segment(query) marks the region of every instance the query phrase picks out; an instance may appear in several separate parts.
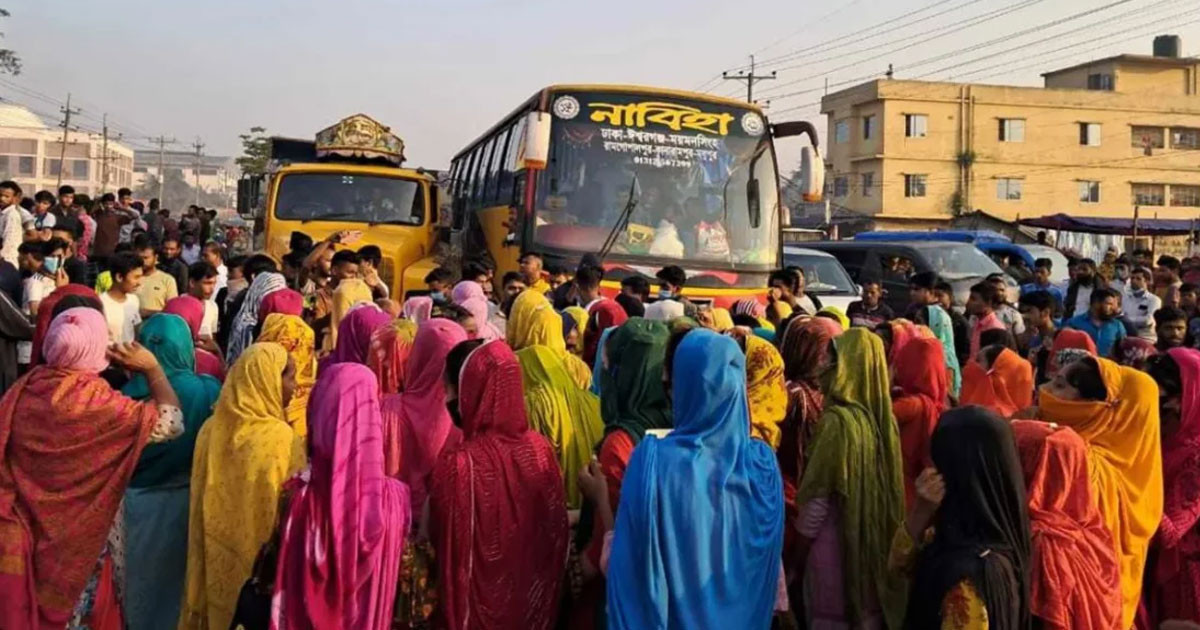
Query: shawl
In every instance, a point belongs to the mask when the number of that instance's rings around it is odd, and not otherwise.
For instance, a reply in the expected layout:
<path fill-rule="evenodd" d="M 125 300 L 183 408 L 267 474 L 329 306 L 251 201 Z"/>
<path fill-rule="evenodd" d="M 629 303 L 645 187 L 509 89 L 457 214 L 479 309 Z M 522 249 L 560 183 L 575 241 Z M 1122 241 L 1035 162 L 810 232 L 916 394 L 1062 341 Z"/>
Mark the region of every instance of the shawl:
<path fill-rule="evenodd" d="M 324 358 L 321 363 L 322 370 L 332 364 L 348 362 L 364 364 L 368 361 L 371 337 L 376 330 L 390 323 L 393 319 L 390 315 L 372 304 L 368 304 L 353 309 L 342 318 L 339 326 L 338 341 L 331 354 Z"/>
<path fill-rule="evenodd" d="M 620 326 L 629 319 L 624 309 L 616 302 L 606 298 L 602 298 L 589 308 L 586 327 L 582 329 L 583 339 L 583 360 L 588 364 L 594 364 L 601 333 L 609 328 Z"/>
<path fill-rule="evenodd" d="M 1178 578 L 1176 574 L 1184 563 L 1183 556 L 1192 554 L 1200 544 L 1200 533 L 1195 526 L 1200 515 L 1200 492 L 1196 491 L 1195 480 L 1200 469 L 1200 352 L 1193 349 L 1175 348 L 1166 351 L 1178 366 L 1181 381 L 1180 422 L 1175 431 L 1163 439 L 1164 511 L 1157 538 L 1160 552 L 1155 581 L 1159 583 Z"/>
<path fill-rule="evenodd" d="M 184 319 L 190 330 L 193 342 L 199 341 L 201 328 L 205 307 L 203 302 L 191 295 L 181 295 L 166 302 L 163 309 L 163 313 L 176 315 Z M 225 375 L 225 365 L 221 358 L 214 354 L 201 348 L 194 348 L 196 374 L 212 376 L 222 383 Z"/>
<path fill-rule="evenodd" d="M 823 407 L 823 398 L 819 381 L 819 371 L 826 361 L 837 324 L 828 318 L 794 318 L 785 331 L 779 351 L 784 362 L 784 375 L 788 392 L 788 407 L 781 429 L 781 444 L 777 451 L 789 503 L 794 508 L 795 489 L 804 468 L 805 454 L 812 439 Z"/>
<path fill-rule="evenodd" d="M 233 366 L 210 418 L 199 431 L 193 462 L 189 516 L 187 573 L 179 629 L 229 628 L 241 586 L 249 578 L 257 553 L 276 528 L 280 492 L 285 480 L 305 465 L 305 450 L 301 438 L 287 425 L 282 396 L 282 373 L 289 357 L 284 349 L 275 343 L 258 343 L 250 346 Z"/>
<path fill-rule="evenodd" d="M 451 630 L 502 628 L 548 630 L 556 620 L 568 548 L 568 526 L 561 477 L 553 450 L 543 437 L 529 430 L 524 411 L 520 369 L 516 357 L 504 342 L 488 342 L 471 353 L 460 372 L 458 402 L 465 441 L 443 453 L 431 477 L 430 513 L 439 582 L 439 605 L 445 625 Z"/>
<path fill-rule="evenodd" d="M 945 364 L 950 372 L 950 393 L 955 398 L 959 397 L 962 382 L 961 367 L 958 361 L 955 349 L 955 341 L 953 329 L 953 321 L 949 314 L 939 305 L 928 305 L 926 309 L 928 326 L 942 345 Z"/>
<path fill-rule="evenodd" d="M 190 475 L 194 445 L 201 426 L 209 417 L 222 385 L 214 378 L 196 374 L 191 332 L 184 320 L 178 316 L 160 313 L 149 318 L 138 332 L 138 342 L 154 354 L 179 400 L 184 422 L 184 434 L 166 443 L 148 445 L 142 454 L 130 484 L 134 488 L 156 486 L 175 481 L 182 476 L 186 480 Z M 151 391 L 144 375 L 139 373 L 134 375 L 122 390 L 125 395 L 138 400 L 150 399 Z"/>
<path fill-rule="evenodd" d="M 1139 337 L 1124 337 L 1115 344 L 1112 353 L 1112 359 L 1122 365 L 1141 370 L 1145 367 L 1148 358 L 1158 353 L 1154 343 Z"/>
<path fill-rule="evenodd" d="M 975 360 L 970 361 L 963 369 L 963 383 L 959 405 L 980 405 L 991 409 L 1003 417 L 1009 418 L 1032 405 L 1034 382 L 1032 365 L 1010 349 L 1006 348 L 995 358 L 990 370 L 986 370 Z"/>
<path fill-rule="evenodd" d="M 1043 388 L 1040 398 L 1040 409 L 1044 419 L 1073 428 L 1088 445 L 1092 484 L 1102 516 L 1114 537 L 1121 574 L 1121 590 L 1123 597 L 1121 627 L 1131 627 L 1137 610 L 1148 546 L 1160 523 L 1163 512 L 1163 480 L 1160 444 L 1158 386 L 1148 375 L 1102 358 L 1096 358 L 1108 395 L 1105 401 L 1069 400 L 1059 399 Z"/>
<path fill-rule="evenodd" d="M 411 519 L 406 485 L 383 474 L 382 432 L 376 378 L 365 365 L 338 364 L 326 372 L 315 386 L 311 414 L 311 463 L 307 472 L 289 481 L 290 503 L 281 529 L 278 565 L 272 605 L 272 627 L 281 630 L 352 628 L 364 630 L 390 630 L 404 541 Z"/>
<path fill-rule="evenodd" d="M 600 376 L 604 370 L 604 361 L 606 344 L 610 336 L 617 328 L 606 328 L 601 334 L 598 343 L 596 355 L 593 364 L 592 371 L 594 376 L 589 391 L 597 396 L 601 396 L 602 384 Z"/>
<path fill-rule="evenodd" d="M 404 319 L 398 319 L 373 331 L 371 338 L 368 365 L 375 373 L 379 383 L 381 395 L 394 394 L 404 390 L 406 365 L 418 327 L 414 322 Z"/>
<path fill-rule="evenodd" d="M 750 336 L 745 341 L 747 393 L 750 413 L 751 436 L 765 441 L 774 450 L 779 447 L 781 434 L 780 426 L 787 412 L 788 396 L 784 380 L 784 365 L 781 355 L 772 344 L 757 336 Z"/>
<path fill-rule="evenodd" d="M 895 364 L 900 351 L 911 341 L 918 337 L 918 333 L 916 325 L 912 322 L 906 319 L 898 318 L 881 325 L 886 326 L 890 333 L 887 357 L 889 364 Z"/>
<path fill-rule="evenodd" d="M 600 405 L 606 433 L 621 429 L 630 436 L 635 445 L 641 442 L 647 429 L 659 429 L 672 427 L 671 405 L 663 386 L 663 367 L 667 342 L 671 334 L 664 323 L 634 317 L 612 332 L 603 346 L 608 354 L 608 369 L 598 366 L 595 381 L 601 385 Z"/>
<path fill-rule="evenodd" d="M 295 365 L 296 373 L 296 387 L 291 400 L 285 410 L 287 422 L 301 438 L 307 436 L 307 410 L 311 391 L 316 381 L 316 366 L 314 358 L 315 335 L 310 326 L 300 317 L 278 313 L 273 313 L 264 320 L 258 342 L 264 343 L 276 343 L 285 349 Z"/>
<path fill-rule="evenodd" d="M 60 628 L 66 625 L 77 600 L 93 570 L 138 459 L 159 416 L 155 405 L 136 402 L 114 390 L 93 370 L 79 367 L 91 363 L 92 351 L 71 351 L 57 347 L 64 344 L 97 346 L 102 357 L 107 341 L 105 317 L 92 309 L 80 308 L 66 310 L 55 318 L 46 341 L 46 365 L 34 367 L 0 398 L 0 509 L 0 602 L 0 628 Z"/>
<path fill-rule="evenodd" d="M 893 409 L 899 431 L 903 463 L 906 503 L 911 506 L 915 495 L 915 481 L 923 469 L 931 465 L 929 446 L 931 437 L 942 413 L 945 409 L 949 389 L 941 342 L 935 339 L 918 338 L 912 340 L 901 349 L 894 364 L 894 376 Z"/>
<path fill-rule="evenodd" d="M 237 361 L 243 351 L 252 343 L 259 320 L 259 312 L 263 299 L 272 293 L 286 289 L 287 285 L 285 278 L 280 273 L 264 272 L 258 274 L 250 284 L 240 309 L 232 321 L 226 360 L 231 365 Z"/>
<path fill-rule="evenodd" d="M 427 494 L 428 478 L 442 450 L 461 441 L 461 431 L 455 426 L 446 406 L 444 379 L 446 357 L 455 346 L 467 339 L 467 333 L 455 322 L 439 318 L 426 321 L 418 327 L 407 366 L 405 389 L 400 393 L 388 395 L 382 400 L 384 469 L 388 476 L 398 478 L 408 486 L 414 514 L 422 513 Z"/>
<path fill-rule="evenodd" d="M 874 592 L 889 627 L 899 627 L 904 610 L 904 580 L 886 568 L 892 536 L 902 524 L 904 515 L 904 495 L 900 443 L 889 394 L 888 377 L 882 342 L 876 335 L 862 328 L 852 328 L 835 339 L 836 364 L 823 375 L 824 408 L 808 453 L 808 460 L 797 493 L 797 503 L 802 504 L 817 498 L 829 498 L 839 505 L 844 526 L 842 552 L 848 617 L 854 622 L 865 608 L 869 594 Z"/>
<path fill-rule="evenodd" d="M 657 628 L 768 628 L 775 603 L 783 536 L 783 495 L 776 457 L 767 443 L 751 438 L 745 380 L 745 357 L 735 341 L 708 330 L 695 330 L 684 337 L 675 352 L 672 377 L 675 429 L 663 439 L 645 439 L 635 450 L 624 475 L 608 570 L 607 611 L 610 630 Z"/>
<path fill-rule="evenodd" d="M 74 284 L 68 284 L 56 289 L 42 300 L 40 304 L 32 341 L 31 366 L 42 365 L 44 361 L 41 349 L 50 326 L 55 306 L 65 297 L 70 296 L 89 298 L 95 301 L 95 305 L 98 310 L 103 311 L 103 307 L 95 291 L 85 286 Z"/>
<path fill-rule="evenodd" d="M 471 298 L 457 304 L 470 313 L 476 324 L 476 331 L 473 338 L 489 341 L 504 338 L 499 330 L 490 320 L 490 304 L 485 298 Z"/>
<path fill-rule="evenodd" d="M 481 299 L 487 302 L 487 296 L 482 287 L 478 282 L 468 280 L 464 280 L 456 284 L 451 291 L 451 300 L 456 304 L 462 305 L 466 301 L 474 299 Z"/>
<path fill-rule="evenodd" d="M 822 308 L 818 311 L 818 315 L 823 314 L 832 315 L 837 321 L 840 324 L 843 331 L 847 331 L 851 328 L 851 323 L 848 317 L 842 309 L 838 307 L 830 305 Z"/>
<path fill-rule="evenodd" d="M 712 315 L 712 321 L 714 329 L 719 332 L 725 332 L 732 329 L 734 326 L 731 313 L 728 309 L 718 307 L 711 309 Z"/>
<path fill-rule="evenodd" d="M 567 372 L 561 359 L 545 346 L 535 344 L 516 353 L 521 368 L 522 380 L 530 429 L 546 437 L 558 459 L 564 479 L 567 505 L 571 509 L 579 508 L 582 501 L 577 476 L 579 469 L 587 465 L 603 436 L 604 430 L 598 398 L 588 390 L 580 388 Z"/>
<path fill-rule="evenodd" d="M 582 389 L 590 389 L 591 381 L 591 372 L 588 366 L 583 360 L 567 351 L 562 332 L 562 319 L 543 294 L 527 289 L 515 299 L 509 316 L 506 331 L 508 343 L 513 350 L 518 352 L 532 346 L 540 346 L 546 348 L 562 361 L 564 367 L 578 387 Z"/>
<path fill-rule="evenodd" d="M 1097 348 L 1093 339 L 1086 333 L 1081 330 L 1069 329 L 1061 329 L 1056 333 L 1050 349 L 1047 368 L 1048 375 L 1052 377 L 1060 367 L 1058 357 L 1060 351 L 1071 349 L 1082 350 L 1093 356 L 1097 356 Z"/>
<path fill-rule="evenodd" d="M 277 313 L 286 315 L 301 316 L 303 312 L 303 296 L 297 291 L 290 289 L 284 289 L 270 294 L 262 300 L 259 310 L 259 319 L 264 320 L 271 314 Z"/>
<path fill-rule="evenodd" d="M 403 317 L 419 325 L 432 317 L 433 303 L 432 299 L 427 296 L 418 296 L 407 299 L 402 308 Z"/>
<path fill-rule="evenodd" d="M 1032 536 L 1031 613 L 1042 621 L 1046 630 L 1106 630 L 1118 627 L 1121 610 L 1119 572 L 1112 535 L 1103 522 L 1089 483 L 1088 450 L 1083 440 L 1072 430 L 1040 421 L 1016 420 L 1012 426 L 1023 468 Z"/>

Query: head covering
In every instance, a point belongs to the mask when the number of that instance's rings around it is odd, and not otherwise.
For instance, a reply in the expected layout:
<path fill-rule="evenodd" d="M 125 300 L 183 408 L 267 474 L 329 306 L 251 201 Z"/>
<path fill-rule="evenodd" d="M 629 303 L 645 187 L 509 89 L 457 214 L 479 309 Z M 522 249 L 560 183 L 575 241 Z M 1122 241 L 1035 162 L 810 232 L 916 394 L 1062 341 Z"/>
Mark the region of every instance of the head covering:
<path fill-rule="evenodd" d="M 672 426 L 670 402 L 663 386 L 663 367 L 666 345 L 671 334 L 664 323 L 634 317 L 619 327 L 606 330 L 606 347 L 608 355 L 608 369 L 598 365 L 594 381 L 601 385 L 601 409 L 606 433 L 619 429 L 629 434 L 634 444 L 640 443 L 647 429 L 668 428 Z"/>
<path fill-rule="evenodd" d="M 886 323 L 891 332 L 890 346 L 888 350 L 888 361 L 894 365 L 901 349 L 918 336 L 917 326 L 911 321 L 901 318 L 897 318 Z"/>
<path fill-rule="evenodd" d="M 487 297 L 481 285 L 475 281 L 465 280 L 456 284 L 451 291 L 451 300 L 456 304 L 462 305 L 465 301 L 473 299 L 481 299 L 487 302 Z"/>
<path fill-rule="evenodd" d="M 418 327 L 405 373 L 405 387 L 402 392 L 386 396 L 382 403 L 385 470 L 389 476 L 397 477 L 409 487 L 415 514 L 422 510 L 427 496 L 428 477 L 444 447 L 457 444 L 461 439 L 461 431 L 455 426 L 446 407 L 444 380 L 446 356 L 458 344 L 467 340 L 467 333 L 456 323 L 445 318 L 429 319 Z"/>
<path fill-rule="evenodd" d="M 523 387 L 530 428 L 546 437 L 557 456 L 564 478 L 568 508 L 579 508 L 581 500 L 577 477 L 578 471 L 590 461 L 595 448 L 601 441 L 604 429 L 597 397 L 588 390 L 581 388 L 567 371 L 561 358 L 544 345 L 534 345 L 518 351 L 516 355 L 521 367 Z"/>
<path fill-rule="evenodd" d="M 187 323 L 193 341 L 198 341 L 205 309 L 204 303 L 191 295 L 181 295 L 166 302 L 162 312 L 179 316 Z M 223 382 L 225 371 L 225 365 L 221 358 L 206 350 L 199 348 L 194 348 L 196 374 L 211 376 Z"/>
<path fill-rule="evenodd" d="M 1137 337 L 1124 337 L 1113 346 L 1112 359 L 1124 366 L 1132 367 L 1139 370 L 1144 368 L 1148 358 L 1158 353 L 1153 342 Z"/>
<path fill-rule="evenodd" d="M 944 414 L 932 438 L 932 458 L 945 483 L 945 496 L 935 516 L 933 541 L 921 551 L 912 583 L 921 586 L 913 588 L 905 624 L 906 628 L 936 628 L 941 626 L 944 596 L 965 579 L 975 589 L 985 607 L 988 629 L 1009 630 L 1029 629 L 1031 623 L 1029 600 L 1030 532 L 1020 460 L 1009 424 L 985 408 L 974 406 L 956 409 Z"/>
<path fill-rule="evenodd" d="M 42 299 L 39 305 L 32 342 L 31 357 L 31 365 L 39 365 L 44 363 L 42 348 L 45 340 L 46 334 L 49 329 L 55 308 L 63 299 L 69 297 L 84 298 L 89 300 L 89 304 L 94 304 L 93 308 L 103 312 L 103 306 L 95 292 L 88 287 L 75 284 L 67 284 L 54 290 L 51 294 Z M 21 300 L 13 300 L 19 305 Z"/>
<path fill-rule="evenodd" d="M 552 449 L 543 437 L 527 429 L 520 369 L 516 357 L 504 342 L 488 342 L 471 353 L 460 372 L 458 402 L 465 441 L 442 454 L 431 477 L 430 516 L 439 574 L 439 608 L 448 628 L 522 628 L 532 630 L 548 630 L 556 619 L 568 542 L 567 517 L 560 473 Z"/>
<path fill-rule="evenodd" d="M 37 366 L 0 397 L 0 513 L 0 613 L 0 626 L 19 628 L 65 627 L 94 567 L 139 457 L 159 416 L 155 405 L 138 403 L 115 391 L 95 373 L 100 364 L 90 352 L 97 347 L 102 358 L 108 334 L 103 315 L 89 308 L 74 308 L 59 314 L 51 325 L 45 350 L 50 367 Z"/>
<path fill-rule="evenodd" d="M 329 334 L 325 338 L 326 348 L 336 348 L 341 330 L 341 324 L 350 312 L 363 305 L 374 306 L 373 299 L 373 294 L 370 288 L 362 279 L 347 279 L 339 282 L 332 295 L 332 305 Z"/>
<path fill-rule="evenodd" d="M 371 335 L 368 365 L 375 373 L 379 382 L 381 395 L 394 394 L 404 389 L 406 365 L 418 327 L 414 322 L 404 319 L 396 319 L 389 324 L 376 329 Z"/>
<path fill-rule="evenodd" d="M 844 528 L 842 545 L 847 613 L 854 622 L 867 605 L 865 599 L 873 588 L 889 627 L 899 627 L 904 608 L 904 583 L 886 567 L 892 536 L 903 521 L 904 505 L 900 443 L 888 388 L 888 375 L 882 342 L 876 335 L 862 328 L 852 328 L 834 340 L 836 365 L 824 373 L 824 409 L 812 443 L 796 500 L 801 504 L 820 497 L 836 498 L 840 503 Z"/>
<path fill-rule="evenodd" d="M 1052 376 L 1062 366 L 1059 361 L 1059 353 L 1064 350 L 1081 350 L 1092 356 L 1097 356 L 1097 348 L 1091 336 L 1080 330 L 1065 328 L 1057 331 L 1050 350 L 1047 369 Z"/>
<path fill-rule="evenodd" d="M 1073 428 L 1089 446 L 1090 476 L 1102 515 L 1115 540 L 1121 572 L 1121 589 L 1123 596 L 1121 627 L 1131 627 L 1138 606 L 1148 545 L 1159 526 L 1163 510 L 1163 481 L 1160 445 L 1158 387 L 1149 375 L 1102 358 L 1096 358 L 1107 393 L 1106 401 L 1066 400 L 1057 398 L 1044 387 L 1040 393 L 1039 407 L 1043 418 Z"/>
<path fill-rule="evenodd" d="M 288 483 L 292 494 L 281 532 L 278 568 L 272 607 L 272 626 L 279 628 L 359 628 L 365 630 L 390 630 L 404 539 L 411 522 L 407 486 L 384 475 L 381 425 L 376 378 L 366 366 L 340 363 L 323 374 L 314 389 L 311 419 L 311 461 L 308 473 Z"/>
<path fill-rule="evenodd" d="M 431 298 L 427 296 L 417 296 L 406 299 L 402 308 L 403 317 L 419 325 L 421 323 L 431 318 L 433 307 L 433 302 Z"/>
<path fill-rule="evenodd" d="M 248 289 L 244 300 L 239 311 L 234 318 L 231 327 L 226 358 L 228 364 L 234 364 L 248 345 L 253 342 L 253 338 L 259 319 L 259 313 L 262 301 L 270 294 L 287 288 L 286 280 L 281 274 L 272 272 L 263 272 L 255 276 Z"/>
<path fill-rule="evenodd" d="M 760 320 L 766 316 L 766 309 L 764 304 L 754 299 L 743 299 L 736 301 L 733 305 L 732 310 L 734 315 L 743 315 L 753 317 Z"/>
<path fill-rule="evenodd" d="M 200 376 L 195 373 L 195 357 L 190 330 L 186 322 L 176 315 L 161 313 L 149 318 L 138 331 L 138 341 L 154 355 L 179 399 L 184 421 L 184 434 L 165 443 L 149 445 L 142 454 L 130 486 L 135 487 L 148 487 L 174 481 L 182 475 L 186 479 L 190 474 L 194 445 L 201 426 L 209 417 L 222 387 L 217 380 L 209 376 Z M 148 399 L 151 391 L 145 375 L 138 372 L 121 391 L 133 399 Z"/>
<path fill-rule="evenodd" d="M 573 328 L 577 330 L 581 338 L 585 333 L 588 327 L 588 311 L 578 306 L 569 306 L 563 310 L 563 314 L 571 318 L 573 322 Z M 563 333 L 570 333 L 565 328 Z"/>
<path fill-rule="evenodd" d="M 769 445 L 751 438 L 745 380 L 745 358 L 736 341 L 702 328 L 686 334 L 675 352 L 673 374 L 674 431 L 665 438 L 644 440 L 634 452 L 624 475 L 608 573 L 607 613 L 610 630 L 666 627 L 667 609 L 674 627 L 768 628 L 774 606 L 783 535 L 783 497 L 779 470 Z"/>
<path fill-rule="evenodd" d="M 583 331 L 583 358 L 586 363 L 590 364 L 594 363 L 600 336 L 604 330 L 624 324 L 628 319 L 625 310 L 614 301 L 604 298 L 592 305 L 586 320 L 587 324 Z"/>
<path fill-rule="evenodd" d="M 291 400 L 285 410 L 287 421 L 301 438 L 307 435 L 307 409 L 311 391 L 316 381 L 316 367 L 314 359 L 314 332 L 302 318 L 296 316 L 278 313 L 273 313 L 264 320 L 259 339 L 260 343 L 274 343 L 282 346 L 291 358 L 296 368 L 296 387 Z"/>
<path fill-rule="evenodd" d="M 490 321 L 491 306 L 487 299 L 483 296 L 480 288 L 478 297 L 470 297 L 461 301 L 455 300 L 455 303 L 470 313 L 475 321 L 476 331 L 474 338 L 489 341 L 502 338 L 502 334 Z M 478 286 L 475 282 L 469 283 Z"/>
<path fill-rule="evenodd" d="M 107 325 L 104 315 L 94 309 L 85 307 L 78 307 L 65 310 L 55 317 L 49 327 L 43 348 L 43 353 L 48 366 L 65 370 L 98 373 L 106 369 L 109 364 L 106 354 L 108 342 Z"/>
<path fill-rule="evenodd" d="M 350 311 L 342 320 L 339 327 L 338 341 L 332 352 L 322 363 L 322 368 L 331 364 L 347 362 L 366 364 L 369 353 L 371 336 L 378 329 L 390 323 L 393 319 L 390 315 L 372 304 L 365 304 Z"/>
<path fill-rule="evenodd" d="M 781 355 L 771 343 L 757 336 L 753 336 L 745 338 L 747 388 L 752 437 L 761 439 L 771 446 L 773 450 L 779 447 L 781 431 L 780 427 L 787 410 L 788 398 L 784 380 L 784 364 Z"/>
<path fill-rule="evenodd" d="M 721 332 L 725 332 L 732 329 L 734 325 L 730 311 L 724 308 L 716 307 L 711 310 L 714 330 Z"/>
<path fill-rule="evenodd" d="M 956 398 L 959 396 L 961 387 L 961 368 L 956 355 L 952 320 L 949 314 L 939 305 L 928 305 L 926 309 L 928 325 L 930 329 L 942 345 L 944 359 L 946 366 L 950 371 L 950 394 Z"/>
<path fill-rule="evenodd" d="M 1179 423 L 1173 432 L 1163 436 L 1163 474 L 1165 503 L 1163 516 L 1156 538 L 1158 559 L 1153 581 L 1156 593 L 1143 599 L 1155 602 L 1160 619 L 1194 619 L 1198 600 L 1195 596 L 1200 585 L 1193 578 L 1195 569 L 1194 550 L 1200 547 L 1200 529 L 1196 528 L 1197 516 L 1200 511 L 1200 492 L 1196 491 L 1195 480 L 1200 473 L 1200 352 L 1189 348 L 1174 348 L 1167 351 L 1178 367 L 1181 383 Z"/>
<path fill-rule="evenodd" d="M 788 395 L 788 406 L 781 433 L 781 445 L 777 452 L 781 470 L 785 478 L 785 486 L 790 482 L 790 499 L 793 506 L 795 485 L 804 469 L 804 457 L 815 431 L 823 406 L 823 396 L 818 378 L 819 372 L 826 361 L 834 334 L 831 328 L 840 333 L 840 327 L 828 318 L 793 318 L 784 332 L 780 352 L 784 365 L 784 374 Z"/>
<path fill-rule="evenodd" d="M 894 363 L 893 387 L 900 393 L 893 393 L 893 409 L 898 426 L 901 444 L 906 500 L 910 506 L 915 496 L 915 481 L 923 469 L 931 465 L 929 446 L 930 440 L 939 418 L 945 409 L 949 387 L 941 342 L 935 339 L 917 338 L 909 341 L 898 353 Z"/>
<path fill-rule="evenodd" d="M 830 305 L 820 309 L 817 314 L 819 315 L 823 313 L 834 316 L 839 324 L 841 325 L 843 331 L 847 331 L 851 328 L 851 323 L 848 317 L 842 309 L 836 306 Z"/>
<path fill-rule="evenodd" d="M 1034 382 L 1032 365 L 1009 348 L 1005 348 L 997 356 L 990 369 L 986 370 L 975 360 L 970 361 L 963 369 L 963 385 L 959 402 L 963 405 L 978 405 L 987 407 L 1003 417 L 1008 418 L 1032 405 Z"/>
<path fill-rule="evenodd" d="M 204 425 L 196 444 L 192 473 L 187 572 L 180 627 L 229 627 L 240 588 L 251 571 L 259 550 L 276 528 L 279 497 L 284 481 L 305 465 L 304 443 L 286 422 L 282 396 L 282 374 L 289 358 L 284 348 L 274 343 L 257 343 L 248 347 L 232 368 L 210 418 Z"/>
<path fill-rule="evenodd" d="M 298 316 L 303 315 L 303 296 L 297 291 L 290 289 L 284 289 L 270 294 L 262 300 L 259 310 L 259 319 L 263 320 L 271 314 L 276 313 Z"/>
<path fill-rule="evenodd" d="M 1073 430 L 1038 421 L 1018 420 L 1011 423 L 1023 469 L 1031 531 L 1032 552 L 1030 609 L 1032 614 L 1043 621 L 1046 628 L 1057 629 L 1102 630 L 1119 627 L 1121 604 L 1118 567 L 1112 534 L 1104 525 L 1089 483 L 1087 446 Z"/>
<path fill-rule="evenodd" d="M 603 360 L 606 344 L 610 336 L 616 329 L 614 326 L 603 330 L 600 336 L 595 357 L 592 364 L 592 370 L 594 377 L 589 391 L 597 396 L 601 396 L 602 384 L 600 376 L 603 370 Z"/>
<path fill-rule="evenodd" d="M 527 289 L 516 298 L 508 318 L 507 331 L 508 344 L 517 351 L 533 346 L 539 346 L 549 349 L 553 355 L 559 357 L 568 373 L 579 388 L 590 389 L 591 379 L 590 367 L 579 358 L 567 352 L 562 332 L 562 319 L 543 294 L 533 290 Z"/>

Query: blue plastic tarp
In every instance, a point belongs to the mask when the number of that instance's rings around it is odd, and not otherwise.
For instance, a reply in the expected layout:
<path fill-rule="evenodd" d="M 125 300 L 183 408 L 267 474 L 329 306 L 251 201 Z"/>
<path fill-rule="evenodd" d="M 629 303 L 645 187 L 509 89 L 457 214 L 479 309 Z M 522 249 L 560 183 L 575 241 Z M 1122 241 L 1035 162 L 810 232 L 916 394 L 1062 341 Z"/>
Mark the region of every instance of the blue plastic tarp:
<path fill-rule="evenodd" d="M 1062 213 L 1035 218 L 1019 219 L 1021 225 L 1045 229 L 1076 232 L 1133 236 L 1134 230 L 1134 220 L 1130 218 L 1088 217 L 1074 217 Z M 1137 235 L 1142 236 L 1165 236 L 1190 234 L 1198 226 L 1194 221 L 1185 219 L 1158 219 L 1138 218 L 1137 223 Z"/>

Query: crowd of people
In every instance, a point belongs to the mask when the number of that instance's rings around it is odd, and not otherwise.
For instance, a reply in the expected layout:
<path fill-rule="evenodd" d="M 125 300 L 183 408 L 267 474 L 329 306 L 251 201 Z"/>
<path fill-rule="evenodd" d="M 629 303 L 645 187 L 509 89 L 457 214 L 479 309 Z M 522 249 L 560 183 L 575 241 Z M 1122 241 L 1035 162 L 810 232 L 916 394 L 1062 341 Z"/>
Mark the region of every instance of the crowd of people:
<path fill-rule="evenodd" d="M 1071 286 L 1055 291 L 1037 276 L 1012 305 L 1003 277 L 973 285 L 964 315 L 955 309 L 951 287 L 931 273 L 911 276 L 911 306 L 900 315 L 880 303 L 880 284 L 864 280 L 863 300 L 844 313 L 806 292 L 802 268 L 774 271 L 765 300 L 744 299 L 723 308 L 685 298 L 686 272 L 666 266 L 655 281 L 631 275 L 616 294 L 600 290 L 606 271 L 589 255 L 570 273 L 525 252 L 517 270 L 496 278 L 486 262 L 431 270 L 425 291 L 391 296 L 376 246 L 353 247 L 359 235 L 342 231 L 317 242 L 296 232 L 288 255 L 228 259 L 220 245 L 135 227 L 100 251 L 55 235 L 22 234 L 26 280 L 8 260 L 0 308 L 15 308 L 29 334 L 0 330 L 0 349 L 15 359 L 0 386 L 0 629 L 53 628 L 151 629 L 360 628 L 364 629 L 751 628 L 1150 629 L 1200 621 L 1200 357 L 1187 330 L 1167 332 L 1163 312 L 1188 308 L 1185 288 L 1135 266 L 1119 295 L 1088 260 L 1073 263 Z M 69 278 L 63 259 L 101 259 L 93 278 Z M 1147 291 L 1168 294 L 1146 317 Z M 7 208 L 0 217 L 7 252 Z"/>

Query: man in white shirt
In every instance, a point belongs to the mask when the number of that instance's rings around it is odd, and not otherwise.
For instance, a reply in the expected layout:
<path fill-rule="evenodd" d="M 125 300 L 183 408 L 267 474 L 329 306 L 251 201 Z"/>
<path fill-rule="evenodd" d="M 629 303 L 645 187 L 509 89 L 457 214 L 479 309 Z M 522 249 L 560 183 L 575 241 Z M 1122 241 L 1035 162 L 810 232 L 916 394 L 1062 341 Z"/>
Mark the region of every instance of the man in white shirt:
<path fill-rule="evenodd" d="M 31 322 L 36 322 L 41 302 L 61 285 L 67 284 L 66 277 L 60 266 L 64 253 L 64 244 L 60 241 L 37 242 L 24 243 L 19 249 L 26 254 L 25 259 L 28 264 L 25 270 L 33 273 L 22 282 L 22 312 Z M 32 342 L 22 341 L 18 343 L 18 364 L 27 365 L 32 361 Z"/>
<path fill-rule="evenodd" d="M 1153 292 L 1148 289 L 1153 274 L 1148 268 L 1140 267 L 1132 270 L 1122 298 L 1122 308 L 1123 318 L 1135 331 L 1136 336 L 1152 342 L 1157 342 L 1155 327 L 1154 313 L 1162 307 L 1162 300 Z"/>
<path fill-rule="evenodd" d="M 206 262 L 197 262 L 189 267 L 188 282 L 188 294 L 202 302 L 205 308 L 199 332 L 200 338 L 213 338 L 218 331 L 219 323 L 219 311 L 213 298 L 218 275 L 216 269 Z"/>
<path fill-rule="evenodd" d="M 124 253 L 113 256 L 110 262 L 110 270 L 113 282 L 111 288 L 99 296 L 103 306 L 108 327 L 110 343 L 129 343 L 135 340 L 137 326 L 141 324 L 140 309 L 140 302 L 136 292 L 140 287 L 143 273 L 141 259 L 132 253 Z"/>
<path fill-rule="evenodd" d="M 15 182 L 9 181 L 0 182 L 0 239 L 0 258 L 16 267 L 19 266 L 18 257 L 18 250 L 24 239 L 23 216 L 19 204 L 21 196 L 21 189 Z"/>
<path fill-rule="evenodd" d="M 223 257 L 224 254 L 221 246 L 216 243 L 209 243 L 204 246 L 202 260 L 213 266 L 217 272 L 217 277 L 214 292 L 214 296 L 227 286 L 228 280 L 228 269 L 224 262 Z"/>

